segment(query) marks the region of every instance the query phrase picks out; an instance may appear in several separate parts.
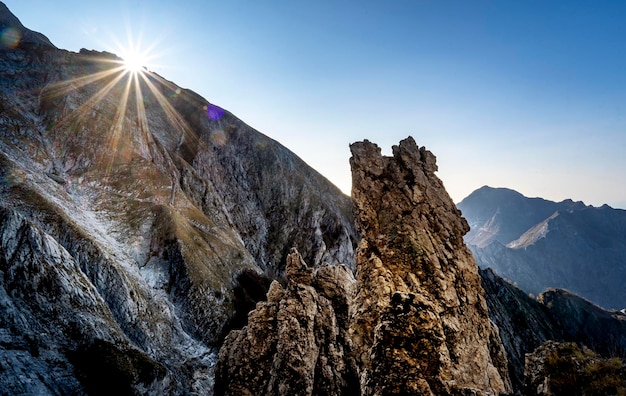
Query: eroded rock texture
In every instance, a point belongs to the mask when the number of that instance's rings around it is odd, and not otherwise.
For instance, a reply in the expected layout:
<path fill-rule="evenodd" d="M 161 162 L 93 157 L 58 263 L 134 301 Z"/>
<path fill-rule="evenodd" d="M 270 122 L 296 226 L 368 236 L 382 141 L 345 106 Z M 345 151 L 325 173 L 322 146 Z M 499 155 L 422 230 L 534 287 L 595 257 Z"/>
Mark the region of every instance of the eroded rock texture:
<path fill-rule="evenodd" d="M 368 141 L 352 144 L 353 196 L 357 217 L 357 226 L 363 238 L 358 246 L 356 265 L 356 285 L 344 267 L 324 266 L 312 272 L 294 251 L 289 257 L 286 271 L 288 286 L 283 290 L 277 283 L 273 284 L 266 303 L 259 303 L 249 317 L 249 324 L 243 330 L 231 332 L 220 352 L 217 383 L 219 394 L 354 394 L 375 395 L 398 394 L 426 395 L 467 394 L 498 394 L 510 391 L 505 354 L 496 329 L 490 322 L 477 268 L 462 239 L 467 227 L 436 175 L 435 157 L 408 138 L 394 148 L 394 158 L 383 157 L 378 147 Z"/>
<path fill-rule="evenodd" d="M 355 281 L 350 270 L 343 266 L 332 266 L 324 265 L 314 270 L 306 265 L 298 252 L 294 249 L 287 259 L 286 274 L 288 279 L 285 288 L 275 281 L 271 284 L 267 301 L 258 303 L 256 309 L 250 313 L 247 326 L 240 330 L 231 331 L 220 351 L 217 372 L 216 395 L 323 395 L 358 394 L 358 381 L 347 330 L 349 305 Z"/>
<path fill-rule="evenodd" d="M 476 264 L 463 242 L 463 235 L 470 229 L 445 190 L 444 186 L 434 173 L 437 169 L 435 156 L 423 148 L 419 148 L 411 137 L 393 147 L 393 157 L 383 157 L 379 147 L 367 141 L 351 144 L 353 184 L 352 196 L 356 207 L 356 225 L 362 237 L 357 250 L 356 269 L 357 286 L 351 329 L 361 375 L 361 385 L 365 394 L 454 394 L 472 389 L 479 393 L 494 394 L 510 391 L 505 355 L 495 327 L 490 322 Z"/>

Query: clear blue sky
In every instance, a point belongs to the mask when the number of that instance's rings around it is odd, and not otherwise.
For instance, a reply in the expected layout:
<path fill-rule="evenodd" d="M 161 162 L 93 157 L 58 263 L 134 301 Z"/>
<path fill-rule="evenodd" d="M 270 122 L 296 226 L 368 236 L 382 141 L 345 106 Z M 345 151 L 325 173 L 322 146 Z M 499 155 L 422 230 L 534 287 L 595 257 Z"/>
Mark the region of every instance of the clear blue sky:
<path fill-rule="evenodd" d="M 111 0 L 107 2 L 74 1 L 3 0 L 25 26 L 45 34 L 58 47 L 74 51 L 84 48 L 117 52 L 116 43 L 141 36 L 144 46 L 155 45 L 154 52 L 160 58 L 149 68 L 229 110 L 256 129 L 284 144 L 349 194 L 350 180 L 348 143 L 366 138 L 379 144 L 387 154 L 391 146 L 410 134 L 438 156 L 439 174 L 455 202 L 483 185 L 513 188 L 526 195 L 556 200 L 570 198 L 592 204 L 626 208 L 626 1 L 375 1 L 185 1 Z"/>

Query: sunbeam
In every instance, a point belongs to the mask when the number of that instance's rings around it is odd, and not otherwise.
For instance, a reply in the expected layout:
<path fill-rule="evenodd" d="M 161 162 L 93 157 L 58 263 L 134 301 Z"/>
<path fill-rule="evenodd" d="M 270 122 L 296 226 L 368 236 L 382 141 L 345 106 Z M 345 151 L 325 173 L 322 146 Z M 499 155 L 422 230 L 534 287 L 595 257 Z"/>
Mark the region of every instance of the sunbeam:
<path fill-rule="evenodd" d="M 218 118 L 207 117 L 209 104 L 200 102 L 186 95 L 180 95 L 180 88 L 148 69 L 150 54 L 136 46 L 130 46 L 120 52 L 121 58 L 109 53 L 98 53 L 94 51 L 83 51 L 74 59 L 78 73 L 66 79 L 47 86 L 42 92 L 43 100 L 53 100 L 50 104 L 64 109 L 50 126 L 57 131 L 52 144 L 62 150 L 72 146 L 76 136 L 102 131 L 93 137 L 97 143 L 93 146 L 79 148 L 89 159 L 83 164 L 97 172 L 100 168 L 104 185 L 108 185 L 111 176 L 131 160 L 135 154 L 153 163 L 161 173 L 169 178 L 171 184 L 169 203 L 174 204 L 178 199 L 177 193 L 179 180 L 175 156 L 183 147 L 196 147 L 201 141 L 185 118 L 177 109 L 180 98 L 197 108 L 197 113 L 212 121 Z M 149 129 L 153 122 L 160 123 L 160 117 L 170 125 L 171 137 L 157 136 Z"/>

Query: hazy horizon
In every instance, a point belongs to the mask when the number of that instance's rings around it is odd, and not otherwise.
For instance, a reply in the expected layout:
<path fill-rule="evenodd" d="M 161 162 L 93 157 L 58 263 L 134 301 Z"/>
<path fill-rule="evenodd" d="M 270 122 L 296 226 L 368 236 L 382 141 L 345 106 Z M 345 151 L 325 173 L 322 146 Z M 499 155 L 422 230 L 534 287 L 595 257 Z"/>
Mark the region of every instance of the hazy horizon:
<path fill-rule="evenodd" d="M 440 177 L 456 203 L 483 185 L 512 188 L 526 196 L 559 201 L 568 198 L 588 204 L 626 208 L 626 39 L 626 3 L 605 1 L 505 2 L 366 2 L 269 3 L 188 1 L 183 4 L 114 0 L 105 5 L 79 1 L 5 0 L 7 6 L 26 27 L 46 35 L 58 48 L 74 51 L 84 48 L 119 53 L 131 42 L 154 55 L 147 68 L 225 108 L 256 129 L 286 146 L 348 194 L 350 189 L 349 144 L 366 138 L 378 144 L 387 155 L 392 146 L 409 135 L 437 156 Z"/>

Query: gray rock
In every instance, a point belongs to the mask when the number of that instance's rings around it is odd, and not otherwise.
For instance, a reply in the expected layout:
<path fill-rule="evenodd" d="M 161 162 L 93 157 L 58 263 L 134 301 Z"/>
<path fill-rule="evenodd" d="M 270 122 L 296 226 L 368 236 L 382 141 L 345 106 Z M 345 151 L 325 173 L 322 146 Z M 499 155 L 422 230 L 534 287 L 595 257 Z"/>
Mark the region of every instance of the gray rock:
<path fill-rule="evenodd" d="M 250 313 L 247 326 L 240 330 L 231 331 L 220 350 L 216 382 L 216 395 L 325 395 L 358 394 L 359 389 L 355 363 L 350 340 L 347 334 L 349 302 L 355 281 L 350 271 L 344 266 L 323 266 L 314 271 L 306 265 L 298 252 L 294 249 L 287 259 L 287 284 L 284 289 L 276 280 L 271 285 L 266 302 L 259 302 L 255 310 Z"/>
<path fill-rule="evenodd" d="M 76 53 L 56 49 L 44 36 L 26 29 L 0 2 L 0 26 L 20 35 L 16 43 L 0 48 L 0 227 L 3 233 L 0 268 L 0 333 L 2 340 L 0 387 L 17 393 L 78 394 L 100 388 L 122 393 L 159 394 L 211 393 L 213 386 L 213 372 L 219 345 L 234 322 L 239 301 L 235 292 L 244 273 L 267 277 L 282 277 L 289 248 L 296 242 L 312 264 L 345 262 L 352 266 L 357 235 L 351 221 L 351 200 L 281 145 L 249 127 L 225 110 L 218 119 L 207 115 L 208 101 L 146 70 L 136 86 L 119 67 L 119 58 L 112 54 L 86 50 Z M 104 370 L 119 380 L 102 385 L 93 374 Z M 96 366 L 85 361 L 90 355 L 109 356 Z"/>

